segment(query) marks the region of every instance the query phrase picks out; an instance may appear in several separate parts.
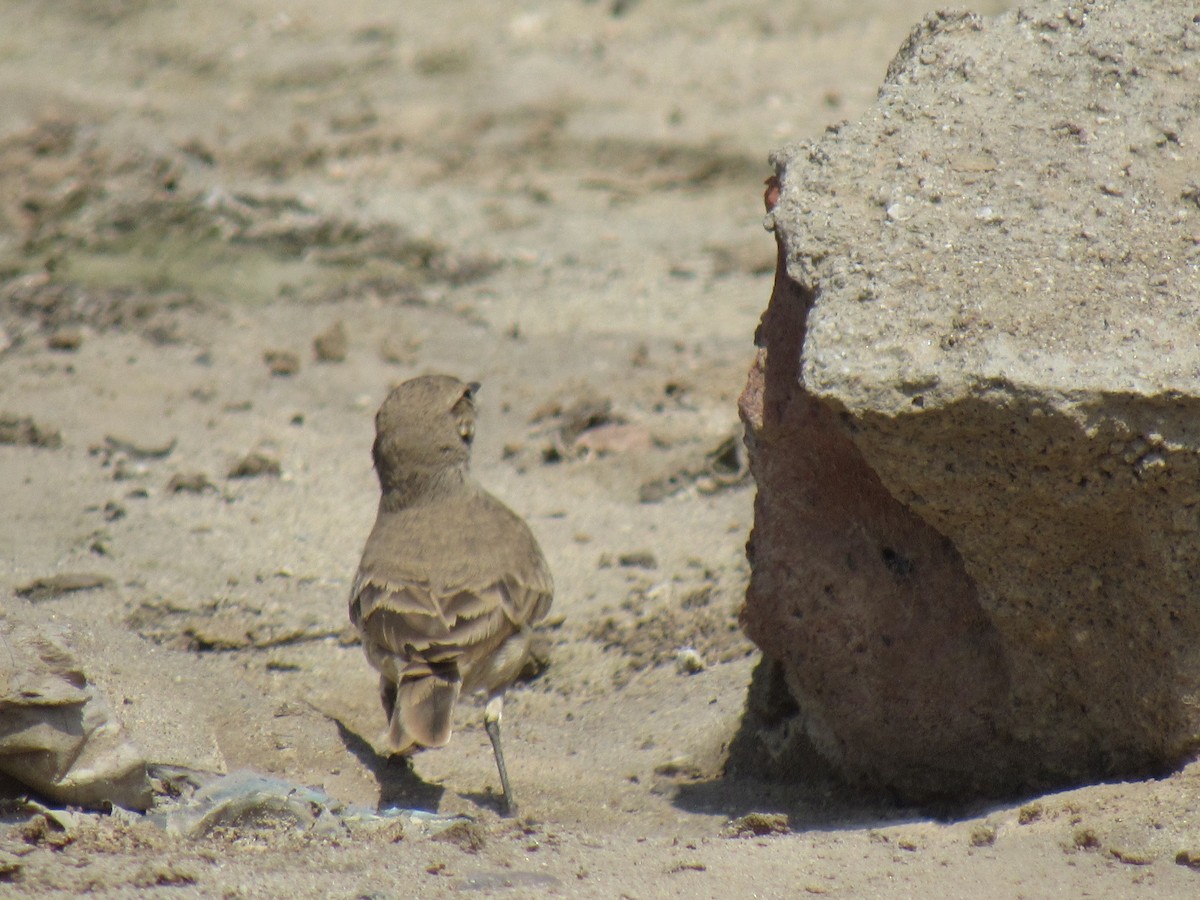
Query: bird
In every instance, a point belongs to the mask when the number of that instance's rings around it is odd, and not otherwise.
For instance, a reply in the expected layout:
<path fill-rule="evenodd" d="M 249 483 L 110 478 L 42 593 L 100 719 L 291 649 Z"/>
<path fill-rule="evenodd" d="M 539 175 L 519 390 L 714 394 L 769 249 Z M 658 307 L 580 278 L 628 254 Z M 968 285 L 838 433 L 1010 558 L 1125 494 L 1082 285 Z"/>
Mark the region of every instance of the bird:
<path fill-rule="evenodd" d="M 383 741 L 393 755 L 409 755 L 422 748 L 444 747 L 451 740 L 455 706 L 461 694 L 485 693 L 484 725 L 493 747 L 507 816 L 517 812 L 501 746 L 500 729 L 505 692 L 531 660 L 532 628 L 548 614 L 553 598 L 553 578 L 539 544 L 525 521 L 475 480 L 469 470 L 476 418 L 475 397 L 481 385 L 446 375 L 422 375 L 393 387 L 376 414 L 372 456 L 381 492 L 376 520 L 367 540 L 349 598 L 349 617 L 360 635 L 366 658 L 380 676 L 380 697 L 388 723 Z"/>

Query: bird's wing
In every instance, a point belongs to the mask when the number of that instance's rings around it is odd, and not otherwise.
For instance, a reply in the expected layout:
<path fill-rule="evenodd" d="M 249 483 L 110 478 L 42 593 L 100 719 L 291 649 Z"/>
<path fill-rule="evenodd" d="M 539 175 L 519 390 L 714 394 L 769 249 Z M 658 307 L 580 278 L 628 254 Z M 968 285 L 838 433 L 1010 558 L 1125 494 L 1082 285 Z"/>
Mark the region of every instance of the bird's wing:
<path fill-rule="evenodd" d="M 553 585 L 547 565 L 539 552 L 536 558 L 536 565 L 531 566 L 528 571 L 508 576 L 503 579 L 498 587 L 503 601 L 506 616 L 517 626 L 533 626 L 545 618 L 550 609 L 553 596 Z"/>
<path fill-rule="evenodd" d="M 549 568 L 531 532 L 521 518 L 481 489 L 435 506 L 380 515 L 368 544 L 350 598 L 350 618 L 359 629 L 370 662 L 398 683 L 454 665 L 463 675 L 508 638 L 543 619 L 550 606 L 553 586 Z"/>
<path fill-rule="evenodd" d="M 357 579 L 350 604 L 351 617 L 360 632 L 368 659 L 383 675 L 398 686 L 388 737 L 394 749 L 403 749 L 415 743 L 429 747 L 444 746 L 451 738 L 455 702 L 476 661 L 486 657 L 513 631 L 498 590 L 478 592 L 463 591 L 437 598 L 427 586 L 398 584 L 364 574 Z"/>
<path fill-rule="evenodd" d="M 395 584 L 364 574 L 357 580 L 351 603 L 351 619 L 361 632 L 370 657 L 373 653 L 389 654 L 404 661 L 398 673 L 402 677 L 417 677 L 447 666 L 456 665 L 460 657 L 488 644 L 499 635 L 513 630 L 506 593 L 500 584 L 481 590 L 458 590 L 445 596 L 436 596 L 427 586 Z"/>
<path fill-rule="evenodd" d="M 528 525 L 497 498 L 481 490 L 468 500 L 466 518 L 476 524 L 472 531 L 473 557 L 477 564 L 463 571 L 464 579 L 454 586 L 493 597 L 515 629 L 533 625 L 545 617 L 549 610 L 553 593 L 553 580 L 546 560 Z"/>

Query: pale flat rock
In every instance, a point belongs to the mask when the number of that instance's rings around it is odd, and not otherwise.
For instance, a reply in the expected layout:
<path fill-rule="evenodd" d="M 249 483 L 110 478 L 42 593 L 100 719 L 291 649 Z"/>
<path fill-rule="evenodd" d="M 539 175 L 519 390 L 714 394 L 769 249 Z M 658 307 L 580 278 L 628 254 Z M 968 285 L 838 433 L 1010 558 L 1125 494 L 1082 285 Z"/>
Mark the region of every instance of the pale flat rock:
<path fill-rule="evenodd" d="M 19 601 L 0 615 L 0 772 L 26 788 L 62 803 L 91 807 L 109 804 L 143 810 L 150 804 L 151 788 L 145 755 L 129 738 L 102 691 L 98 689 L 58 628 L 40 623 L 29 607 Z"/>
<path fill-rule="evenodd" d="M 86 629 L 75 624 L 70 630 L 72 642 L 87 662 L 90 676 L 119 707 L 121 719 L 131 737 L 142 750 L 150 763 L 213 773 L 225 773 L 227 765 L 217 739 L 217 730 L 210 713 L 212 692 L 221 690 L 220 685 L 213 685 L 194 655 L 154 644 L 125 629 L 96 621 Z"/>
<path fill-rule="evenodd" d="M 161 765 L 201 772 L 225 773 L 226 764 L 202 695 L 214 690 L 191 655 L 160 647 L 101 619 L 84 624 L 14 597 L 0 614 L 0 771 L 53 800 L 90 807 L 108 802 L 140 810 L 151 801 L 147 765 Z"/>

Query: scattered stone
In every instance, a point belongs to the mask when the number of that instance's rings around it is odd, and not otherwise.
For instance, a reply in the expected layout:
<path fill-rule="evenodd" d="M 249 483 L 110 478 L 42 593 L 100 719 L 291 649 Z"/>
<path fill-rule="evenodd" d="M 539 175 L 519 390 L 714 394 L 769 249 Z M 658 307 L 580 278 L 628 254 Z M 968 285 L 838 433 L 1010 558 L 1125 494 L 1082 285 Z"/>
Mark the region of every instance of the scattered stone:
<path fill-rule="evenodd" d="M 112 579 L 100 574 L 92 573 L 64 573 L 38 578 L 16 589 L 17 595 L 33 602 L 45 601 L 70 593 L 108 587 L 112 585 Z"/>
<path fill-rule="evenodd" d="M 573 444 L 573 448 L 578 455 L 589 456 L 604 456 L 610 454 L 649 450 L 653 444 L 648 429 L 640 425 L 611 423 L 592 428 L 580 434 Z"/>
<path fill-rule="evenodd" d="M 711 495 L 727 489 L 740 487 L 751 483 L 751 475 L 741 433 L 727 437 L 705 455 L 703 463 L 699 465 L 686 466 L 665 477 L 643 483 L 639 489 L 639 500 L 643 503 L 657 503 L 694 486 L 697 493 L 704 495 Z"/>
<path fill-rule="evenodd" d="M 211 148 L 200 138 L 194 136 L 179 145 L 179 149 L 186 154 L 201 163 L 207 166 L 211 166 L 215 165 L 216 159 L 215 155 Z"/>
<path fill-rule="evenodd" d="M 202 472 L 194 472 L 184 473 L 174 474 L 168 483 L 166 488 L 169 493 L 186 493 L 199 494 L 209 490 L 217 490 L 216 485 L 211 482 L 206 474 Z"/>
<path fill-rule="evenodd" d="M 555 399 L 537 409 L 530 420 L 532 424 L 546 423 L 538 430 L 543 434 L 549 434 L 550 442 L 542 450 L 542 460 L 546 463 L 554 463 L 583 456 L 599 455 L 648 448 L 652 445 L 651 437 L 644 427 L 630 424 L 622 417 L 613 413 L 611 400 L 603 397 L 586 396 L 566 408 Z"/>
<path fill-rule="evenodd" d="M 738 627 L 736 621 L 736 605 L 740 598 L 737 594 L 724 595 L 722 602 L 713 602 L 703 605 L 686 605 L 686 601 L 701 591 L 712 591 L 715 587 L 688 588 L 674 580 L 646 585 L 644 576 L 632 576 L 641 583 L 633 588 L 619 610 L 604 616 L 587 628 L 585 636 L 601 645 L 605 652 L 614 651 L 625 657 L 625 664 L 614 673 L 614 684 L 625 681 L 633 673 L 653 667 L 679 664 L 677 648 L 684 647 L 695 651 L 706 667 L 746 657 L 752 653 L 752 646 Z"/>
<path fill-rule="evenodd" d="M 464 820 L 453 823 L 434 836 L 432 840 L 438 842 L 451 844 L 468 853 L 474 854 L 480 852 L 486 846 L 486 834 L 483 828 L 477 822 Z"/>
<path fill-rule="evenodd" d="M 268 350 L 263 354 L 263 359 L 269 369 L 271 375 L 277 377 L 290 377 L 298 372 L 301 364 L 299 355 L 293 351 L 283 350 Z"/>
<path fill-rule="evenodd" d="M 339 319 L 314 339 L 313 346 L 316 359 L 320 362 L 343 362 L 347 358 L 348 350 L 348 336 L 343 322 Z"/>
<path fill-rule="evenodd" d="M 1035 802 L 1021 807 L 1018 813 L 1018 823 L 1022 825 L 1027 825 L 1039 820 L 1042 816 L 1044 811 L 1042 804 Z"/>
<path fill-rule="evenodd" d="M 1178 865 L 1182 865 L 1194 870 L 1200 872 L 1200 850 L 1195 850 L 1183 849 L 1178 851 L 1175 857 L 1175 861 Z"/>
<path fill-rule="evenodd" d="M 1123 847 L 1113 846 L 1108 849 L 1108 854 L 1113 858 L 1126 865 L 1141 866 L 1151 865 L 1158 858 L 1158 854 L 1148 849 L 1137 849 L 1130 847 Z"/>
<path fill-rule="evenodd" d="M 199 878 L 198 872 L 193 866 L 175 861 L 161 859 L 144 863 L 130 876 L 130 885 L 137 888 L 176 887 L 194 884 Z"/>
<path fill-rule="evenodd" d="M 231 479 L 238 479 L 268 476 L 279 476 L 282 470 L 280 461 L 260 452 L 251 452 L 237 462 L 229 472 L 227 477 Z"/>
<path fill-rule="evenodd" d="M 703 773 L 699 766 L 691 759 L 685 756 L 676 756 L 656 766 L 653 774 L 667 778 L 674 778 L 683 777 L 691 779 L 698 779 L 702 777 Z"/>
<path fill-rule="evenodd" d="M 982 847 L 991 846 L 995 843 L 998 831 L 994 825 L 986 824 L 977 824 L 972 829 L 970 835 L 970 845 L 973 847 Z"/>
<path fill-rule="evenodd" d="M 122 437 L 108 435 L 103 445 L 95 445 L 89 448 L 89 455 L 100 457 L 102 466 L 107 467 L 111 465 L 113 470 L 112 476 L 114 481 L 123 481 L 144 477 L 150 471 L 147 463 L 163 459 L 172 453 L 177 443 L 176 439 L 156 445 L 143 445 Z"/>
<path fill-rule="evenodd" d="M 162 459 L 168 457 L 173 451 L 177 444 L 177 437 L 163 443 L 155 444 L 146 444 L 138 442 L 120 436 L 108 435 L 105 438 L 105 449 L 110 453 L 120 453 L 134 459 Z"/>
<path fill-rule="evenodd" d="M 619 424 L 623 421 L 612 414 L 612 401 L 608 398 L 585 397 L 557 414 L 559 434 L 563 445 L 572 446 L 585 431 L 612 424 Z"/>
<path fill-rule="evenodd" d="M 75 352 L 81 347 L 83 340 L 83 334 L 81 330 L 76 328 L 61 328 L 51 333 L 47 338 L 47 348 L 54 351 L 63 352 Z"/>
<path fill-rule="evenodd" d="M 24 865 L 19 856 L 0 848 L 0 883 L 6 882 L 9 883 L 17 882 L 21 877 L 22 870 Z"/>
<path fill-rule="evenodd" d="M 112 476 L 114 481 L 125 481 L 143 477 L 148 474 L 149 468 L 144 462 L 129 459 L 123 456 L 114 463 Z"/>
<path fill-rule="evenodd" d="M 194 652 L 228 651 L 254 647 L 254 639 L 249 630 L 249 625 L 243 616 L 228 615 L 220 618 L 199 622 L 186 626 L 181 632 L 187 648 Z"/>
<path fill-rule="evenodd" d="M 699 673 L 705 669 L 705 663 L 701 654 L 691 647 L 685 647 L 676 652 L 676 668 L 678 673 L 689 675 Z"/>
<path fill-rule="evenodd" d="M 1087 827 L 1080 827 L 1075 830 L 1072 839 L 1072 845 L 1074 849 L 1081 850 L 1097 850 L 1101 845 L 1101 841 L 1094 829 Z"/>
<path fill-rule="evenodd" d="M 729 822 L 722 833 L 727 837 L 735 838 L 756 837 L 772 835 L 781 835 L 790 833 L 790 827 L 788 815 L 780 813 L 760 813 L 754 812 L 737 818 Z"/>
<path fill-rule="evenodd" d="M 657 560 L 653 553 L 646 551 L 636 551 L 618 555 L 618 563 L 621 567 L 628 568 L 638 568 L 650 570 L 656 569 L 658 566 Z"/>
<path fill-rule="evenodd" d="M 327 641 L 333 638 L 344 647 L 351 647 L 359 638 L 352 626 L 338 624 L 336 629 L 331 624 L 306 620 L 302 622 L 286 622 L 268 617 L 258 608 L 233 608 L 216 617 L 204 613 L 188 618 L 186 623 L 172 629 L 172 637 L 182 636 L 181 644 L 194 653 L 219 653 L 250 648 L 258 650 L 266 650 L 314 641 Z"/>
<path fill-rule="evenodd" d="M 7 414 L 0 414 L 0 445 L 30 446 L 56 450 L 63 445 L 61 433 L 57 430 L 39 426 L 31 417 L 19 417 Z"/>

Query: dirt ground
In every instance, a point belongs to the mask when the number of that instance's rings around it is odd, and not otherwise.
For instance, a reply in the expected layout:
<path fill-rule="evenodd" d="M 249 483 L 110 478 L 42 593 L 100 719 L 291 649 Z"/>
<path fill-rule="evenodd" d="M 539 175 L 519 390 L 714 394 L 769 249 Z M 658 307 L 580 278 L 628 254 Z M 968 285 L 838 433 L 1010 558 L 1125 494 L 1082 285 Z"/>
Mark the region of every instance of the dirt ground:
<path fill-rule="evenodd" d="M 320 833 L 245 824 L 188 841 L 134 816 L 81 815 L 64 830 L 40 816 L 0 823 L 0 891 L 114 894 L 159 890 L 190 896 L 437 896 L 454 893 L 615 897 L 883 896 L 904 897 L 1194 896 L 1200 889 L 1200 765 L 1158 781 L 1092 787 L 939 817 L 852 795 L 817 778 L 796 785 L 722 776 L 757 655 L 735 625 L 747 578 L 744 546 L 753 518 L 735 404 L 753 355 L 753 331 L 770 292 L 773 241 L 762 229 L 761 186 L 770 149 L 856 115 L 870 103 L 894 50 L 929 5 L 921 2 L 636 2 L 433 3 L 86 0 L 2 0 L 0 23 L 0 418 L 33 421 L 0 447 L 0 592 L 60 573 L 96 575 L 97 588 L 33 597 L 39 615 L 71 629 L 134 735 L 154 760 L 197 769 L 256 769 L 364 806 L 402 806 L 471 817 L 436 839 L 397 827 Z M 429 370 L 482 381 L 474 472 L 538 534 L 557 580 L 547 672 L 510 693 L 505 718 L 508 764 L 523 815 L 504 820 L 480 706 L 463 703 L 453 744 L 404 764 L 379 759 L 370 746 L 383 727 L 374 678 L 348 625 L 345 600 L 377 498 L 369 454 L 373 413 L 390 384 Z"/>

